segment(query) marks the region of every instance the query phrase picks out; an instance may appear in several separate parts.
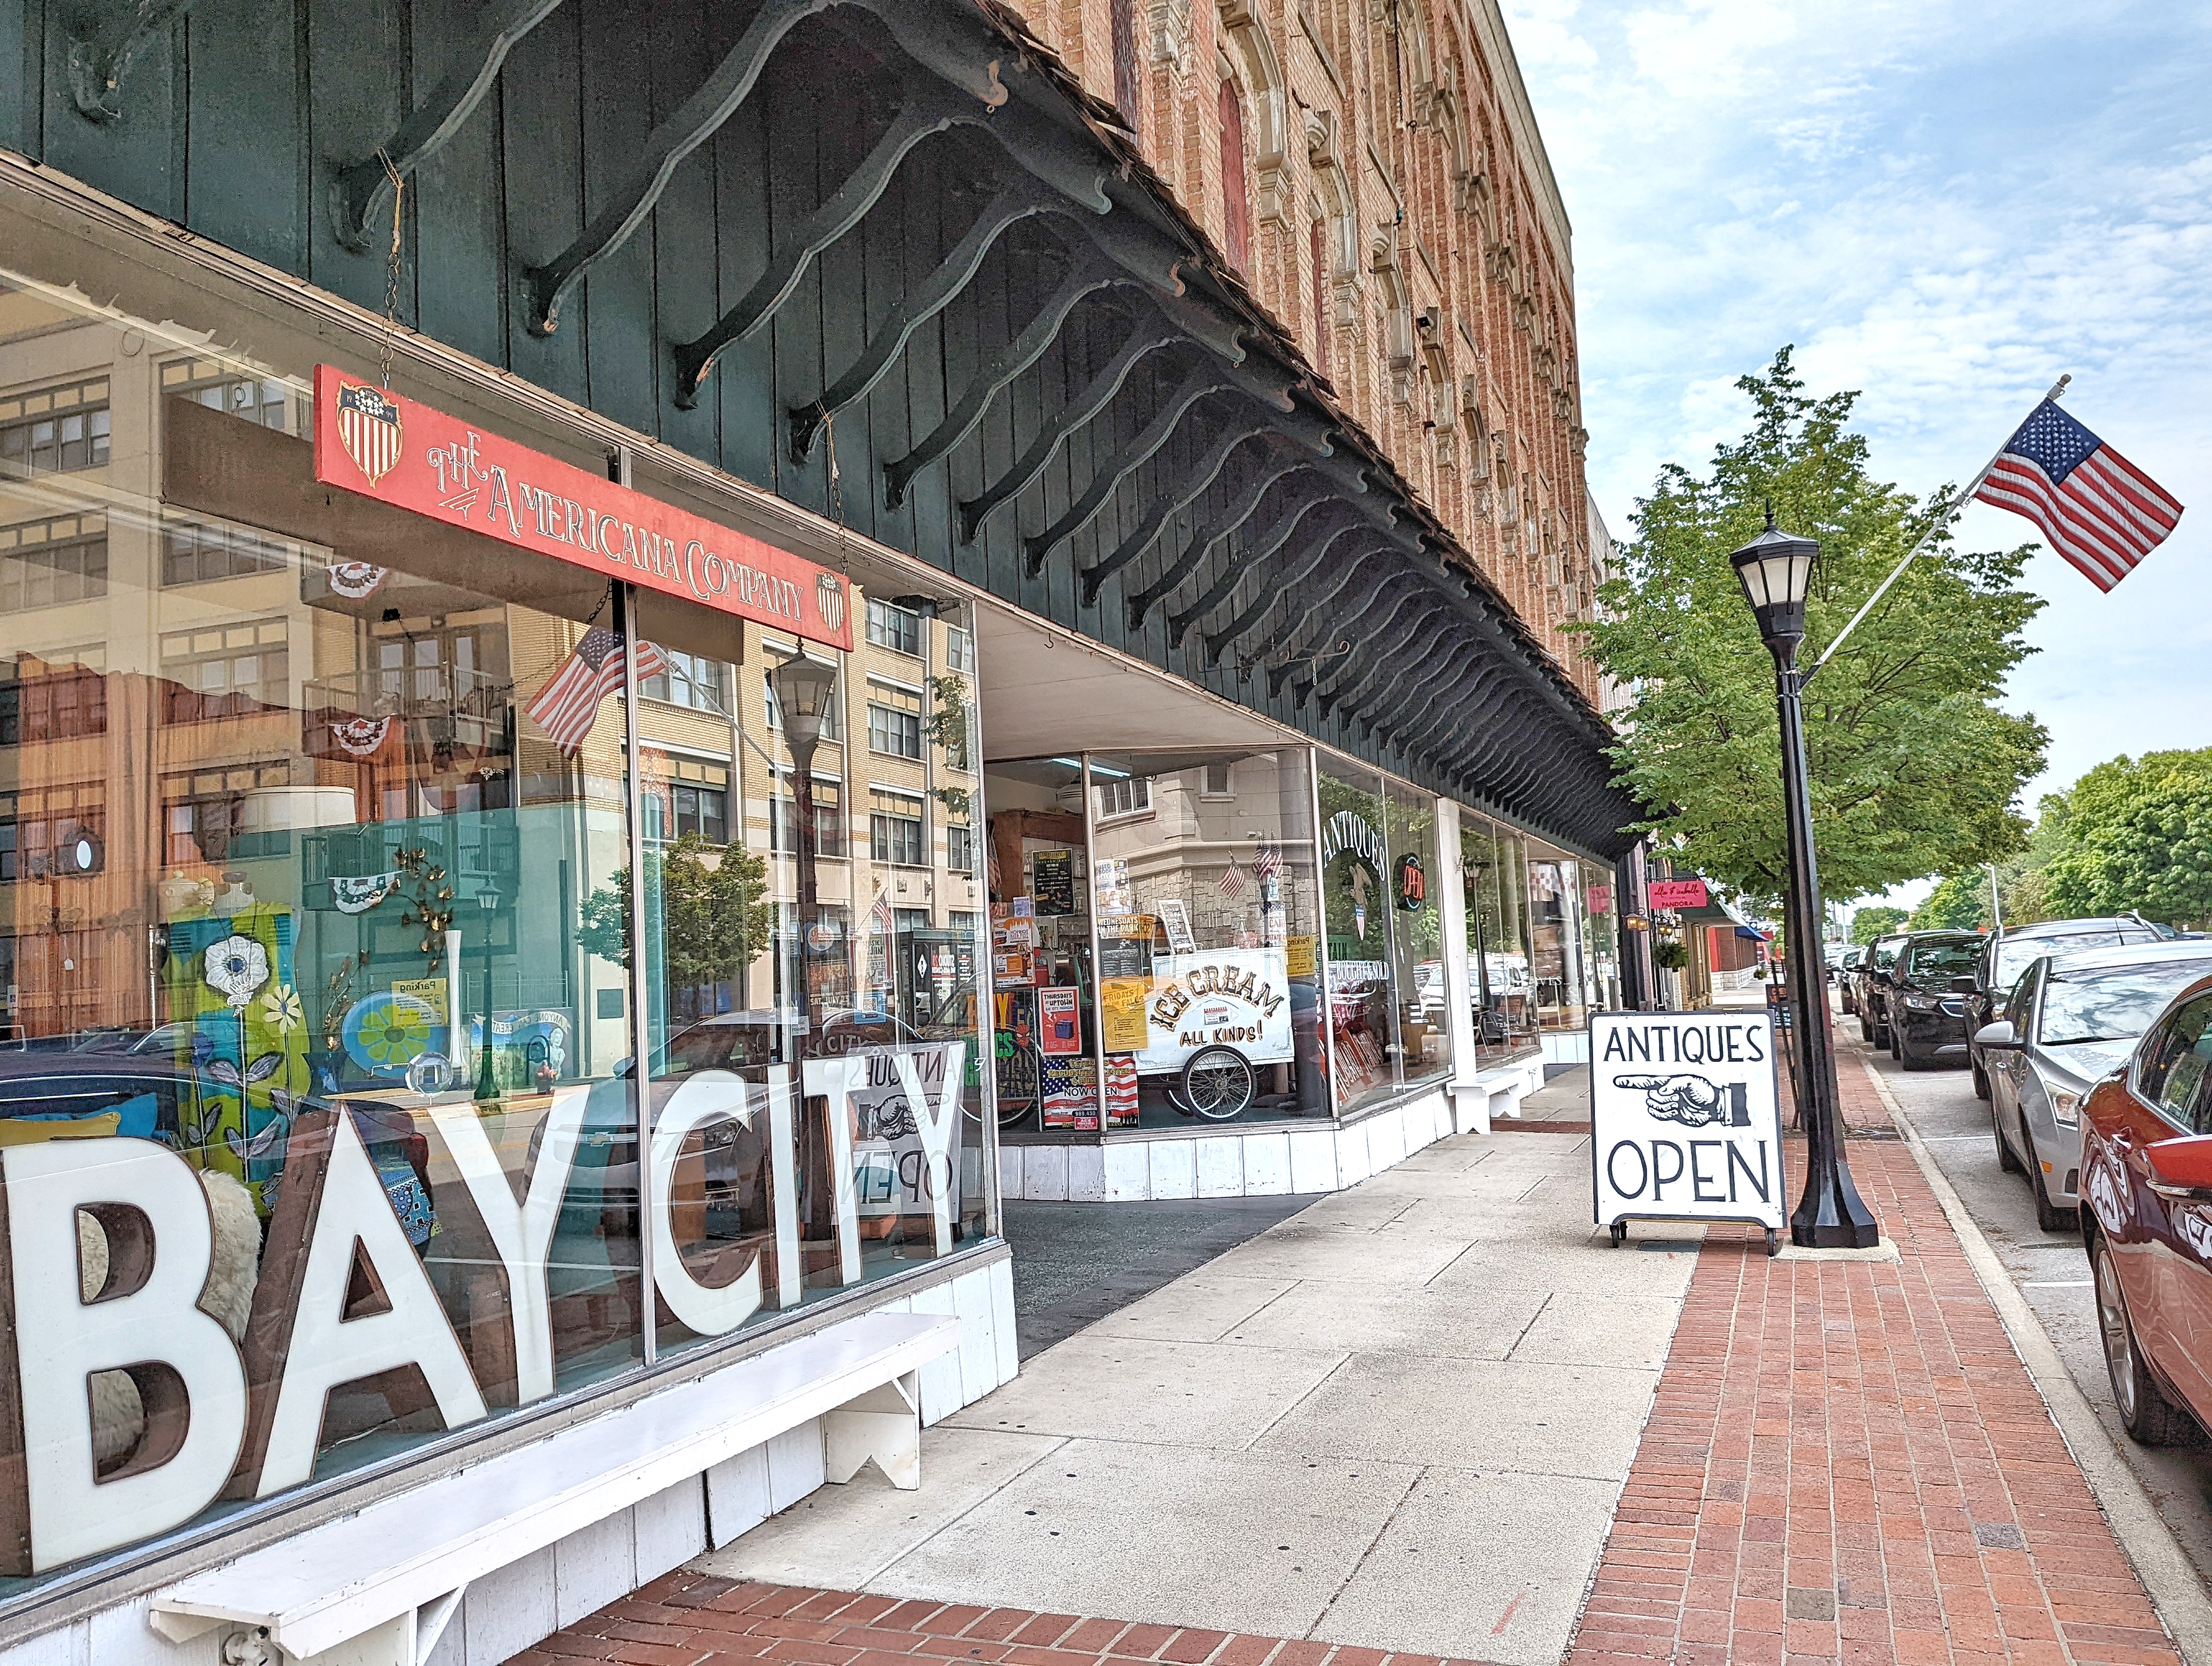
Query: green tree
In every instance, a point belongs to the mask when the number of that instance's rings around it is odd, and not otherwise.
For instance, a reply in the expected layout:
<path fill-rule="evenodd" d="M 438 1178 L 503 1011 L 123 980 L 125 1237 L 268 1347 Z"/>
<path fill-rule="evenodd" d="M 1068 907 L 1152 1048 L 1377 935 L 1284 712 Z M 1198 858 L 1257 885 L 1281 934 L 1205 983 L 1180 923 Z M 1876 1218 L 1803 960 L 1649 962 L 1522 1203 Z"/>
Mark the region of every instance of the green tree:
<path fill-rule="evenodd" d="M 1964 870 L 1944 877 L 1906 921 L 1906 930 L 1985 928 L 1990 925 L 1989 875 L 1986 867 Z"/>
<path fill-rule="evenodd" d="M 2212 917 L 2212 750 L 2149 753 L 2140 759 L 2117 757 L 2086 773 L 2060 801 L 2045 800 L 2045 820 L 2054 823 L 2048 842 L 2053 848 L 2041 872 L 2043 901 L 2054 918 L 2137 911 L 2161 921 L 2194 925 Z"/>
<path fill-rule="evenodd" d="M 767 888 L 764 860 L 743 847 L 709 848 L 696 833 L 687 832 L 669 846 L 646 852 L 648 942 L 660 939 L 668 985 L 679 989 L 738 979 L 746 966 L 772 943 L 775 908 L 763 900 Z M 626 867 L 584 900 L 579 938 L 587 951 L 627 968 L 629 964 L 630 871 Z"/>
<path fill-rule="evenodd" d="M 1636 691 L 1615 755 L 1622 780 L 1652 812 L 1638 827 L 1672 846 L 1676 861 L 1753 899 L 1778 896 L 1786 874 L 1772 667 L 1726 556 L 1758 533 L 1767 503 L 1785 528 L 1820 540 L 1800 665 L 1808 666 L 1948 502 L 1948 490 L 1925 505 L 1869 474 L 1867 441 L 1846 428 L 1856 393 L 1808 398 L 1784 348 L 1765 373 L 1738 382 L 1755 408 L 1749 433 L 1717 448 L 1708 477 L 1668 464 L 1636 512 L 1637 537 L 1623 549 L 1620 574 L 1600 590 L 1601 617 L 1581 625 L 1601 667 Z M 2040 725 L 1996 704 L 2007 673 L 2030 651 L 2021 633 L 2042 604 L 2017 583 L 2031 545 L 2002 553 L 1960 553 L 1942 539 L 1912 566 L 1806 692 L 1807 744 L 1823 888 L 1834 898 L 1858 897 L 1929 873 L 1960 870 L 2012 854 L 2027 832 L 2011 804 L 2041 767 L 2047 737 Z"/>
<path fill-rule="evenodd" d="M 1864 906 L 1856 910 L 1852 917 L 1850 937 L 1853 945 L 1864 945 L 1882 936 L 1893 933 L 1904 927 L 1907 916 L 1905 909 L 1887 906 Z"/>

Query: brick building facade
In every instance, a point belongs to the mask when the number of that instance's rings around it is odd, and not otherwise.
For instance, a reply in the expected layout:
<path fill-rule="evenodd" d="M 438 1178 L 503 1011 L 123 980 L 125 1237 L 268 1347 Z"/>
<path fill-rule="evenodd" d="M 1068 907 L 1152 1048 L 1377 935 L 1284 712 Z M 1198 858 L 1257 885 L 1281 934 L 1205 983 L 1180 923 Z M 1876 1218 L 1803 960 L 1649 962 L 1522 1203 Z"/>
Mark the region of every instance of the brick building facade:
<path fill-rule="evenodd" d="M 1589 613 L 1595 584 L 1586 500 L 1570 227 L 1496 0 L 1016 0 L 1027 22 L 1098 98 L 1120 108 L 1148 160 L 1395 464 L 1595 700 L 1597 669 L 1562 623 Z"/>

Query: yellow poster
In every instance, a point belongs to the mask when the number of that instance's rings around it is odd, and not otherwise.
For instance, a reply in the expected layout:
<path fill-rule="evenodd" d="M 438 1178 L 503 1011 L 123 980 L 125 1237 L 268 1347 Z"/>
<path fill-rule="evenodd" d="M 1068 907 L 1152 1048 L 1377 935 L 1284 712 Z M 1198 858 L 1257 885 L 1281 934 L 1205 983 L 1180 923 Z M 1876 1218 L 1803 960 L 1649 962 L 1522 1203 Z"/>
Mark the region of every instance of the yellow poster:
<path fill-rule="evenodd" d="M 1310 977 L 1316 975 L 1317 938 L 1312 934 L 1293 934 L 1288 937 L 1285 946 L 1286 962 L 1286 976 L 1292 978 Z"/>
<path fill-rule="evenodd" d="M 1148 1046 L 1148 1029 L 1145 1009 L 1151 986 L 1144 978 L 1109 978 L 1100 982 L 1100 1005 L 1102 1018 L 1103 1049 L 1109 1052 L 1133 1052 L 1144 1050 Z"/>
<path fill-rule="evenodd" d="M 393 994 L 419 1000 L 430 1009 L 432 1024 L 443 1025 L 448 1022 L 447 981 L 441 977 L 415 980 L 395 980 L 391 986 Z"/>

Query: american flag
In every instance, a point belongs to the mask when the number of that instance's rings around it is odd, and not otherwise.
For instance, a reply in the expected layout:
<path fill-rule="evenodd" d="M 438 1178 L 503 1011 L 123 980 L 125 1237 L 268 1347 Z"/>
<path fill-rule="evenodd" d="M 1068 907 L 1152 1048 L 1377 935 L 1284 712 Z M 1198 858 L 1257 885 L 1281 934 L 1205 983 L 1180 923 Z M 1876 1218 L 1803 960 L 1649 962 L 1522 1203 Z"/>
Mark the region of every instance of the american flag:
<path fill-rule="evenodd" d="M 1232 862 L 1223 872 L 1218 883 L 1218 892 L 1224 897 L 1233 898 L 1240 894 L 1243 886 L 1243 877 L 1241 870 Z"/>
<path fill-rule="evenodd" d="M 1263 842 L 1254 857 L 1250 865 L 1254 875 L 1263 881 L 1272 877 L 1279 870 L 1281 864 L 1281 854 L 1279 848 L 1272 843 Z"/>
<path fill-rule="evenodd" d="M 2019 514 L 2036 523 L 2056 550 L 2101 590 L 2108 592 L 2174 529 L 2184 507 L 2162 488 L 2046 398 L 2014 433 L 1975 493 L 1977 500 Z"/>
<path fill-rule="evenodd" d="M 622 637 L 608 629 L 598 627 L 590 629 L 526 708 L 528 714 L 563 751 L 574 755 L 593 727 L 601 700 L 622 688 L 624 672 Z M 665 672 L 667 662 L 655 645 L 641 639 L 637 647 L 637 673 L 641 681 Z"/>

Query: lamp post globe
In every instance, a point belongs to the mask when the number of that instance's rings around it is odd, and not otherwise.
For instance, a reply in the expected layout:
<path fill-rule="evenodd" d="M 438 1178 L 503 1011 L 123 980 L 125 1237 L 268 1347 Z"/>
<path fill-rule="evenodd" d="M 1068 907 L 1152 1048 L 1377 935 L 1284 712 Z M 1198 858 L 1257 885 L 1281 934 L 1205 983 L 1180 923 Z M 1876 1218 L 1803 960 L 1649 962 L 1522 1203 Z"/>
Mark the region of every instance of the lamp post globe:
<path fill-rule="evenodd" d="M 1800 1119 L 1807 1135 L 1806 1190 L 1790 1219 L 1793 1243 L 1806 1248 L 1872 1248 L 1880 1242 L 1880 1224 L 1857 1192 L 1844 1150 L 1832 1033 L 1820 947 L 1823 908 L 1817 874 L 1796 652 L 1804 634 L 1806 602 L 1820 545 L 1777 528 L 1770 508 L 1763 532 L 1729 557 L 1776 668 L 1789 874 L 1785 903 L 1785 947 L 1800 1096 Z"/>

